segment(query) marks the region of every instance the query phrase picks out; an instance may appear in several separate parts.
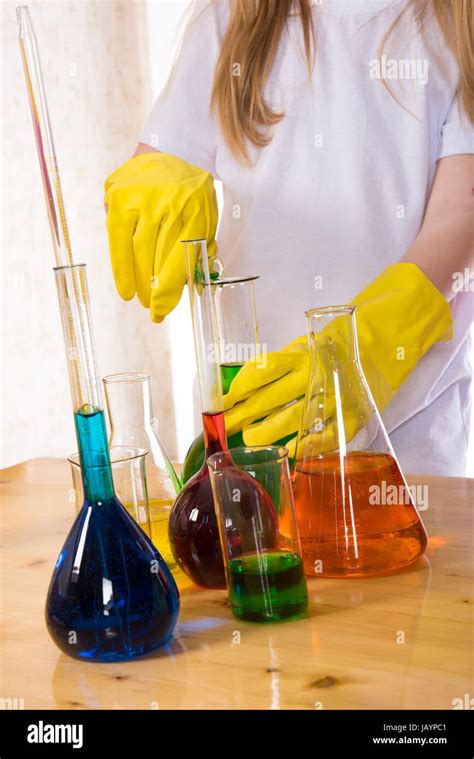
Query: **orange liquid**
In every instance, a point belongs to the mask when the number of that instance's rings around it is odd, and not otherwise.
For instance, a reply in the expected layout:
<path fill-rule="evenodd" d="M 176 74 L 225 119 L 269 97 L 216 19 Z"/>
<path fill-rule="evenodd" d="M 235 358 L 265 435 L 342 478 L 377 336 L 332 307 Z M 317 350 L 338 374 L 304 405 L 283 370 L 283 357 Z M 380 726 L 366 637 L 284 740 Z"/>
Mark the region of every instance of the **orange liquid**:
<path fill-rule="evenodd" d="M 361 577 L 386 574 L 411 564 L 424 552 L 427 542 L 426 532 L 414 506 L 394 458 L 386 454 L 361 451 L 347 454 L 342 460 L 343 473 L 339 454 L 333 454 L 300 462 L 296 464 L 293 482 L 296 512 L 301 541 L 305 574 L 309 576 L 338 577 Z"/>

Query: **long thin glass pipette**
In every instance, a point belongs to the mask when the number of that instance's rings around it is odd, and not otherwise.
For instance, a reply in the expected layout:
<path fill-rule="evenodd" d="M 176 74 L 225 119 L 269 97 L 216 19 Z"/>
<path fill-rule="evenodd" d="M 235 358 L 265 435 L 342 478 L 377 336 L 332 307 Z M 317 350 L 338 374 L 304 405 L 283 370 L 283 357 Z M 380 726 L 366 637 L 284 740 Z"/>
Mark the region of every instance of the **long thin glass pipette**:
<path fill-rule="evenodd" d="M 74 266 L 59 173 L 38 47 L 29 8 L 25 5 L 16 8 L 19 31 L 19 41 L 35 137 L 56 264 L 58 268 Z M 100 408 L 100 386 L 98 380 L 88 308 L 88 295 L 81 291 L 81 281 L 87 290 L 86 274 L 84 269 L 80 275 L 69 277 L 69 286 L 66 299 L 60 291 L 60 279 L 56 277 L 66 349 L 67 359 L 75 412 L 84 406 Z"/>
<path fill-rule="evenodd" d="M 73 265 L 73 260 L 62 194 L 60 179 L 53 138 L 37 42 L 34 31 L 29 6 L 18 6 L 16 10 L 19 29 L 19 40 L 37 148 L 54 248 L 55 257 L 57 266 Z"/>

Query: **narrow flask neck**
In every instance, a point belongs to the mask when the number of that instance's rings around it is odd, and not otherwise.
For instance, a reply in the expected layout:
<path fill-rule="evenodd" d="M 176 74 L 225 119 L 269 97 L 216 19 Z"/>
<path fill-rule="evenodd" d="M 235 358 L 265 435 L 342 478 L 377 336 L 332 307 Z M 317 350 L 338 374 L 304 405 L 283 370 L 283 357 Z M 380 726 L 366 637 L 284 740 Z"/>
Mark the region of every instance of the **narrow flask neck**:
<path fill-rule="evenodd" d="M 105 392 L 111 430 L 110 445 L 135 445 L 148 448 L 147 438 L 153 434 L 152 417 L 152 407 L 150 379 L 148 377 L 135 381 L 118 380 L 114 381 L 108 380 L 105 384 Z"/>
<path fill-rule="evenodd" d="M 91 502 L 96 502 L 111 499 L 114 495 L 114 490 L 104 414 L 101 409 L 93 410 L 86 414 L 82 409 L 75 413 L 75 421 L 84 493 L 85 499 Z"/>
<path fill-rule="evenodd" d="M 224 415 L 221 411 L 217 413 L 205 413 L 202 415 L 203 423 L 203 431 L 205 447 L 205 462 L 213 454 L 215 453 L 228 451 L 228 447 L 225 429 Z"/>
<path fill-rule="evenodd" d="M 308 317 L 308 328 L 309 344 L 311 352 L 313 371 L 330 373 L 342 371 L 346 373 L 351 370 L 360 371 L 360 362 L 357 341 L 355 318 L 354 311 L 329 313 L 322 316 L 318 315 Z"/>
<path fill-rule="evenodd" d="M 342 306 L 333 308 L 323 308 L 308 312 L 308 331 L 312 362 L 297 445 L 297 457 L 298 461 L 339 451 L 344 455 L 349 443 L 359 449 L 369 449 L 375 439 L 379 428 L 379 421 L 374 415 L 374 408 L 360 364 L 355 326 L 354 306 Z"/>

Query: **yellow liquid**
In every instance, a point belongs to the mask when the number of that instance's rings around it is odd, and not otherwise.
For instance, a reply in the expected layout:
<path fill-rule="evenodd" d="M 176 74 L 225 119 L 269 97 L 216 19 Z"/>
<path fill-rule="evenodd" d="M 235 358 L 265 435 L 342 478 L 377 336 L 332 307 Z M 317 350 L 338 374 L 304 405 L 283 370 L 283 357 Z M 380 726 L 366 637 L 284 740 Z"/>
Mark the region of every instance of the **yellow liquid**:
<path fill-rule="evenodd" d="M 150 511 L 150 519 L 151 535 L 149 529 L 144 530 L 149 536 L 170 569 L 177 584 L 179 591 L 194 585 L 192 582 L 177 565 L 172 553 L 168 538 L 168 522 L 173 500 L 164 499 L 162 500 L 153 499 L 149 501 Z"/>
<path fill-rule="evenodd" d="M 171 509 L 174 502 L 172 499 L 151 499 L 149 502 L 149 513 L 150 519 L 148 522 L 145 508 L 139 508 L 137 516 L 133 504 L 127 503 L 123 504 L 127 510 L 151 540 L 163 558 L 172 573 L 179 590 L 181 591 L 194 585 L 192 581 L 187 577 L 177 565 L 172 553 L 168 538 L 168 522 Z"/>

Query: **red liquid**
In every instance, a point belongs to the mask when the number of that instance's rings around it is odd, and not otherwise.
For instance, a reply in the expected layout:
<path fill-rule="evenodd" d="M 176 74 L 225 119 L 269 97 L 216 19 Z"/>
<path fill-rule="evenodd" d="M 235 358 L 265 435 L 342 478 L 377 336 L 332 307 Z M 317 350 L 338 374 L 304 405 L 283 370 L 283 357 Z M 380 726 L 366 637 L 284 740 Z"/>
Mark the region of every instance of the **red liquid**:
<path fill-rule="evenodd" d="M 172 508 L 169 520 L 169 540 L 175 561 L 191 580 L 202 587 L 220 589 L 225 589 L 226 585 L 223 559 L 207 461 L 213 453 L 227 451 L 227 446 L 223 413 L 202 414 L 206 453 L 204 465 L 186 484 L 179 494 Z M 276 525 L 275 509 L 270 498 L 264 489 L 249 474 L 233 469 L 227 481 L 231 489 L 239 488 L 241 495 L 239 507 L 235 512 L 235 519 L 227 526 L 227 541 L 236 549 L 246 550 L 245 535 L 252 535 L 248 522 L 258 513 L 262 538 L 271 548 L 275 543 Z"/>
<path fill-rule="evenodd" d="M 204 413 L 202 417 L 205 445 L 205 460 L 201 469 L 190 479 L 179 493 L 171 511 L 169 521 L 169 539 L 173 555 L 178 565 L 194 583 L 207 588 L 225 589 L 226 585 L 223 561 L 209 473 L 206 461 L 214 453 L 226 451 L 227 447 L 223 413 Z"/>
<path fill-rule="evenodd" d="M 343 478 L 341 474 L 341 462 L 337 453 L 297 463 L 293 483 L 296 513 L 301 541 L 305 573 L 309 576 L 338 577 L 360 577 L 390 573 L 415 561 L 426 550 L 427 538 L 423 525 L 409 496 L 396 461 L 389 455 L 370 452 L 354 452 L 343 458 Z"/>
<path fill-rule="evenodd" d="M 229 450 L 228 449 L 225 427 L 224 416 L 223 412 L 216 413 L 203 413 L 202 416 L 204 441 L 205 445 L 205 459 L 209 458 L 212 454 Z"/>

